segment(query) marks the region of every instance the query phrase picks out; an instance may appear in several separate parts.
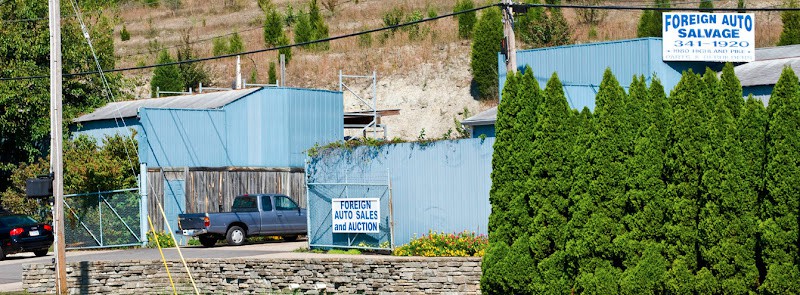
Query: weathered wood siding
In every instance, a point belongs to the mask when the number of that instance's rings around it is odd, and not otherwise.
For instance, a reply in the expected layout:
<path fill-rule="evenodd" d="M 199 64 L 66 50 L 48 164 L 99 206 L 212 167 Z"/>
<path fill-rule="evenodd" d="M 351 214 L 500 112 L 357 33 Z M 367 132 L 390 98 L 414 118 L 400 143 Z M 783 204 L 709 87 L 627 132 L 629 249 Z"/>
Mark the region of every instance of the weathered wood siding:
<path fill-rule="evenodd" d="M 306 200 L 305 175 L 302 169 L 293 168 L 277 169 L 265 168 L 184 168 L 162 169 L 148 169 L 148 214 L 152 220 L 154 228 L 162 229 L 164 224 L 159 205 L 163 206 L 164 194 L 164 180 L 184 179 L 186 184 L 185 191 L 187 213 L 212 212 L 229 211 L 235 196 L 245 194 L 270 193 L 279 193 L 288 195 L 303 208 L 307 207 Z"/>

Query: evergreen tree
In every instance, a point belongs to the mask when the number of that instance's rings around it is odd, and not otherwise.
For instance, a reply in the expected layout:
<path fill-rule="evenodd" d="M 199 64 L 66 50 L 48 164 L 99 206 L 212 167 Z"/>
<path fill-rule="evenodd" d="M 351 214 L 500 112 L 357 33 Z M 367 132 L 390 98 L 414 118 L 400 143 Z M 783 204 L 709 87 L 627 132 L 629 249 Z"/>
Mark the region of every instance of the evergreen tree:
<path fill-rule="evenodd" d="M 800 11 L 783 11 L 781 14 L 781 19 L 783 23 L 783 30 L 779 39 L 778 46 L 790 45 L 796 44 L 800 44 Z M 798 6 L 796 0 L 789 0 L 786 5 L 786 7 L 793 8 L 797 8 Z"/>
<path fill-rule="evenodd" d="M 311 40 L 316 40 L 325 39 L 329 37 L 329 29 L 324 19 L 321 14 L 319 6 L 317 3 L 317 0 L 309 0 L 309 11 L 308 15 L 309 19 L 309 23 L 311 27 Z M 312 49 L 327 50 L 329 49 L 329 42 L 322 42 L 320 43 L 316 43 L 311 46 Z"/>
<path fill-rule="evenodd" d="M 513 182 L 518 180 L 519 176 L 514 171 L 513 156 L 517 147 L 513 146 L 516 134 L 514 128 L 515 123 L 519 116 L 522 106 L 517 99 L 518 86 L 517 75 L 513 72 L 508 74 L 503 91 L 503 98 L 498 106 L 497 118 L 495 126 L 496 134 L 496 140 L 493 147 L 492 168 L 491 176 L 492 184 L 490 191 L 490 203 L 493 209 L 489 218 L 489 238 L 492 243 L 504 243 L 508 246 L 512 244 L 514 239 L 515 224 L 507 216 L 510 209 L 510 202 L 514 193 L 510 188 Z"/>
<path fill-rule="evenodd" d="M 529 246 L 528 227 L 531 223 L 532 209 L 525 184 L 530 166 L 526 159 L 530 158 L 529 147 L 534 135 L 531 128 L 536 120 L 536 110 L 540 100 L 540 88 L 528 66 L 522 76 L 512 73 L 507 78 L 501 103 L 498 107 L 497 138 L 494 148 L 496 153 L 493 157 L 492 184 L 490 199 L 493 209 L 490 218 L 490 239 L 492 246 L 487 252 L 487 258 L 483 265 L 482 290 L 487 293 L 527 292 L 526 284 L 530 279 L 533 269 Z"/>
<path fill-rule="evenodd" d="M 243 41 L 239 34 L 235 32 L 231 37 L 229 41 L 228 52 L 231 54 L 244 52 L 244 46 Z"/>
<path fill-rule="evenodd" d="M 701 0 L 699 7 L 702 12 L 706 12 L 710 13 L 713 12 L 713 1 L 711 0 Z"/>
<path fill-rule="evenodd" d="M 708 274 L 704 279 L 702 293 L 731 294 L 742 294 L 755 289 L 758 276 L 755 257 L 755 230 L 758 224 L 756 211 L 757 191 L 751 190 L 742 180 L 747 176 L 743 173 L 746 169 L 743 150 L 737 134 L 736 122 L 728 107 L 729 97 L 712 96 L 713 106 L 712 118 L 708 130 L 710 138 L 710 145 L 705 151 L 704 157 L 708 166 L 702 178 L 705 194 L 703 198 L 704 205 L 699 208 L 698 232 L 700 243 L 700 265 L 704 267 L 697 273 Z M 707 71 L 705 78 L 707 87 L 719 86 L 715 75 Z"/>
<path fill-rule="evenodd" d="M 731 114 L 734 120 L 738 119 L 742 110 L 744 103 L 741 84 L 735 74 L 733 65 L 730 63 L 726 63 L 722 71 L 720 79 L 719 96 L 727 102 L 725 104 L 727 109 Z"/>
<path fill-rule="evenodd" d="M 531 173 L 527 183 L 531 199 L 529 204 L 534 210 L 533 223 L 529 226 L 531 230 L 530 247 L 533 261 L 536 268 L 530 277 L 530 290 L 523 293 L 548 294 L 558 294 L 568 292 L 574 285 L 574 278 L 570 274 L 565 248 L 566 244 L 569 203 L 569 192 L 571 185 L 571 148 L 574 143 L 574 137 L 570 129 L 571 113 L 558 76 L 553 74 L 544 91 L 542 103 L 538 110 L 537 121 L 534 129 L 536 140 L 532 142 Z"/>
<path fill-rule="evenodd" d="M 503 37 L 503 31 L 500 11 L 495 7 L 486 10 L 475 27 L 474 36 L 471 53 L 471 66 L 473 78 L 477 86 L 478 93 L 481 98 L 487 98 L 496 97 L 498 90 L 498 60 L 497 55 L 500 50 L 500 43 Z"/>
<path fill-rule="evenodd" d="M 625 182 L 628 186 L 625 205 L 628 209 L 622 221 L 629 231 L 618 238 L 619 251 L 623 252 L 625 269 L 620 279 L 620 293 L 626 294 L 664 293 L 665 289 L 665 282 L 668 263 L 663 256 L 665 235 L 664 226 L 667 204 L 664 198 L 666 186 L 662 178 L 666 159 L 664 153 L 666 126 L 666 96 L 658 79 L 653 80 L 650 89 L 646 88 L 644 77 L 634 77 L 630 88 L 629 113 L 634 125 L 633 149 L 626 165 L 628 172 Z M 639 105 L 638 109 L 630 105 Z M 637 119 L 637 112 L 641 112 Z"/>
<path fill-rule="evenodd" d="M 571 41 L 571 31 L 567 22 L 560 9 L 556 8 L 533 8 L 525 14 L 519 17 L 515 24 L 515 31 L 518 35 L 520 40 L 527 46 L 532 48 L 557 46 L 569 44 Z M 531 4 L 538 4 L 539 0 L 526 0 L 525 2 Z"/>
<path fill-rule="evenodd" d="M 297 18 L 297 22 L 295 26 L 294 37 L 294 43 L 304 43 L 312 40 L 312 34 L 313 36 L 312 27 L 308 15 L 301 11 Z"/>
<path fill-rule="evenodd" d="M 662 17 L 663 11 L 653 11 L 647 10 L 642 12 L 637 29 L 637 37 L 662 37 L 663 33 L 662 24 Z M 660 8 L 667 8 L 671 7 L 669 0 L 655 0 L 653 6 Z"/>
<path fill-rule="evenodd" d="M 745 0 L 738 0 L 737 3 L 737 8 L 738 8 L 737 12 L 741 13 L 745 13 L 746 11 L 746 7 Z"/>
<path fill-rule="evenodd" d="M 626 165 L 632 141 L 632 131 L 631 121 L 628 117 L 625 92 L 608 68 L 605 73 L 596 97 L 595 119 L 596 135 L 592 141 L 588 159 L 592 166 L 592 178 L 585 198 L 577 201 L 571 220 L 579 219 L 584 220 L 583 225 L 576 228 L 578 235 L 576 239 L 570 242 L 574 245 L 568 252 L 572 255 L 584 258 L 578 260 L 579 272 L 576 279 L 578 292 L 605 293 L 609 290 L 616 290 L 621 270 L 611 264 L 622 260 L 615 244 L 615 240 L 626 232 L 624 225 L 618 221 L 624 219 L 625 191 Z"/>
<path fill-rule="evenodd" d="M 277 76 L 275 62 L 270 62 L 268 72 L 268 84 L 276 84 L 277 82 Z"/>
<path fill-rule="evenodd" d="M 264 42 L 267 47 L 274 47 L 279 45 L 279 40 L 285 36 L 284 28 L 283 23 L 283 18 L 278 10 L 271 5 L 265 9 L 265 18 L 263 28 Z"/>
<path fill-rule="evenodd" d="M 127 29 L 125 24 L 123 24 L 120 34 L 121 41 L 126 41 L 130 40 L 130 36 L 131 37 L 129 32 Z"/>
<path fill-rule="evenodd" d="M 207 69 L 200 63 L 194 62 L 196 63 L 186 63 L 178 64 L 177 66 L 180 73 L 180 77 L 184 90 L 178 90 L 183 92 L 189 88 L 197 89 L 200 83 L 207 85 L 211 82 Z M 177 60 L 180 61 L 191 60 L 195 58 L 195 54 L 191 47 L 189 40 L 189 35 L 184 36 L 184 44 L 177 49 Z"/>
<path fill-rule="evenodd" d="M 476 11 L 471 11 L 473 12 L 469 12 L 457 15 L 456 17 L 458 24 L 458 36 L 463 39 L 467 39 L 471 38 L 474 26 L 477 20 Z M 454 12 L 469 10 L 474 8 L 474 2 L 471 0 L 458 0 L 455 5 L 453 9 Z"/>
<path fill-rule="evenodd" d="M 168 66 L 164 66 L 156 67 L 153 72 L 153 76 L 151 80 L 151 89 L 152 97 L 156 97 L 157 90 L 164 91 L 184 91 L 183 84 L 180 72 L 176 65 L 170 65 Z M 157 61 L 158 64 L 173 63 L 174 61 L 167 50 L 162 50 Z"/>
<path fill-rule="evenodd" d="M 744 177 L 743 181 L 747 187 L 747 190 L 756 194 L 757 200 L 755 208 L 759 220 L 766 220 L 759 209 L 762 207 L 767 193 L 765 189 L 764 179 L 766 167 L 767 151 L 766 146 L 767 142 L 766 137 L 768 118 L 763 102 L 750 96 L 744 106 L 741 115 L 738 121 L 738 138 L 741 144 L 745 166 L 743 170 Z M 763 241 L 760 229 L 756 234 L 755 243 L 756 241 L 755 252 L 756 266 L 759 272 L 758 282 L 763 282 L 766 275 L 766 269 L 762 259 L 763 255 L 762 247 Z"/>
<path fill-rule="evenodd" d="M 699 270 L 698 264 L 699 248 L 698 231 L 699 209 L 705 205 L 703 200 L 704 192 L 701 180 L 707 167 L 703 154 L 709 148 L 708 119 L 711 115 L 705 97 L 705 84 L 698 75 L 689 70 L 683 74 L 682 78 L 673 91 L 669 101 L 672 113 L 667 141 L 668 147 L 666 156 L 667 184 L 666 199 L 673 203 L 667 213 L 668 219 L 665 226 L 666 242 L 666 258 L 672 263 L 667 279 L 667 287 L 672 293 L 693 293 L 701 283 L 696 282 L 693 273 Z"/>
<path fill-rule="evenodd" d="M 767 134 L 768 144 L 768 159 L 765 177 L 768 194 L 762 202 L 762 231 L 763 261 L 767 270 L 765 279 L 759 290 L 766 294 L 785 294 L 800 290 L 800 264 L 797 259 L 800 255 L 800 235 L 798 231 L 800 216 L 800 200 L 797 196 L 800 186 L 800 83 L 791 68 L 786 67 L 774 88 L 768 108 L 769 122 Z"/>

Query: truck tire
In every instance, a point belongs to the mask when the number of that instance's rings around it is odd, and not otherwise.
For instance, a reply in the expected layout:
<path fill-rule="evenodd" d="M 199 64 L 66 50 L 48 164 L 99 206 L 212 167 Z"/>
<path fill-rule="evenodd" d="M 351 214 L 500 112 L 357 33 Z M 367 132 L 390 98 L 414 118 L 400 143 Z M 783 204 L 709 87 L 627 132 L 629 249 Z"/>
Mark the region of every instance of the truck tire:
<path fill-rule="evenodd" d="M 39 257 L 46 256 L 48 252 L 48 249 L 39 249 L 32 252 L 36 255 L 35 256 Z"/>
<path fill-rule="evenodd" d="M 241 245 L 245 242 L 246 238 L 246 233 L 241 227 L 237 226 L 233 226 L 227 231 L 226 238 L 228 245 L 237 246 Z"/>
<path fill-rule="evenodd" d="M 198 237 L 202 246 L 207 247 L 211 247 L 215 245 L 217 241 L 217 238 L 211 235 L 201 235 Z"/>
<path fill-rule="evenodd" d="M 297 240 L 298 238 L 298 236 L 296 235 L 290 235 L 288 236 L 283 236 L 283 240 L 287 242 L 293 242 Z"/>

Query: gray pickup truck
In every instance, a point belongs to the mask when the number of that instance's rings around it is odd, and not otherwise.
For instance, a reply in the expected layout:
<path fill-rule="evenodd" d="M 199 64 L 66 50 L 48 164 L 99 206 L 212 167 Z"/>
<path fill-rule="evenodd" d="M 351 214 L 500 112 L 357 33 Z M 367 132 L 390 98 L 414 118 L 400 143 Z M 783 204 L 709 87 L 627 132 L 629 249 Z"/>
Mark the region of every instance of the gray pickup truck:
<path fill-rule="evenodd" d="M 307 235 L 307 210 L 301 208 L 291 199 L 285 195 L 275 194 L 254 194 L 238 196 L 235 198 L 230 212 L 179 214 L 179 228 L 177 232 L 186 236 L 197 236 L 201 244 L 206 247 L 212 247 L 218 240 L 226 239 L 228 244 L 237 246 L 243 244 L 248 236 L 282 236 L 285 241 L 294 241 L 301 235 Z"/>

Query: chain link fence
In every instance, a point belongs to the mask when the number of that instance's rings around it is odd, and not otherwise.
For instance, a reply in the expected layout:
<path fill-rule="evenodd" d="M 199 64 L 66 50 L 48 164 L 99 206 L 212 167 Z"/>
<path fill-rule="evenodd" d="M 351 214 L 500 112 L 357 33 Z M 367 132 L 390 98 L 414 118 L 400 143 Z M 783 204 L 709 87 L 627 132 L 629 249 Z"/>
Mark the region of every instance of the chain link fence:
<path fill-rule="evenodd" d="M 347 248 L 377 250 L 393 250 L 393 229 L 391 185 L 388 173 L 384 175 L 364 175 L 351 170 L 339 175 L 326 174 L 320 179 L 309 179 L 308 186 L 308 212 L 309 246 L 313 248 Z M 370 230 L 363 230 L 368 232 L 343 232 L 339 230 L 334 233 L 333 223 L 335 212 L 334 203 L 336 199 L 366 200 L 377 199 L 379 204 L 377 232 Z"/>
<path fill-rule="evenodd" d="M 140 232 L 140 197 L 138 188 L 83 194 L 64 195 L 65 223 L 65 242 L 68 249 L 117 247 L 141 245 L 142 238 Z"/>

